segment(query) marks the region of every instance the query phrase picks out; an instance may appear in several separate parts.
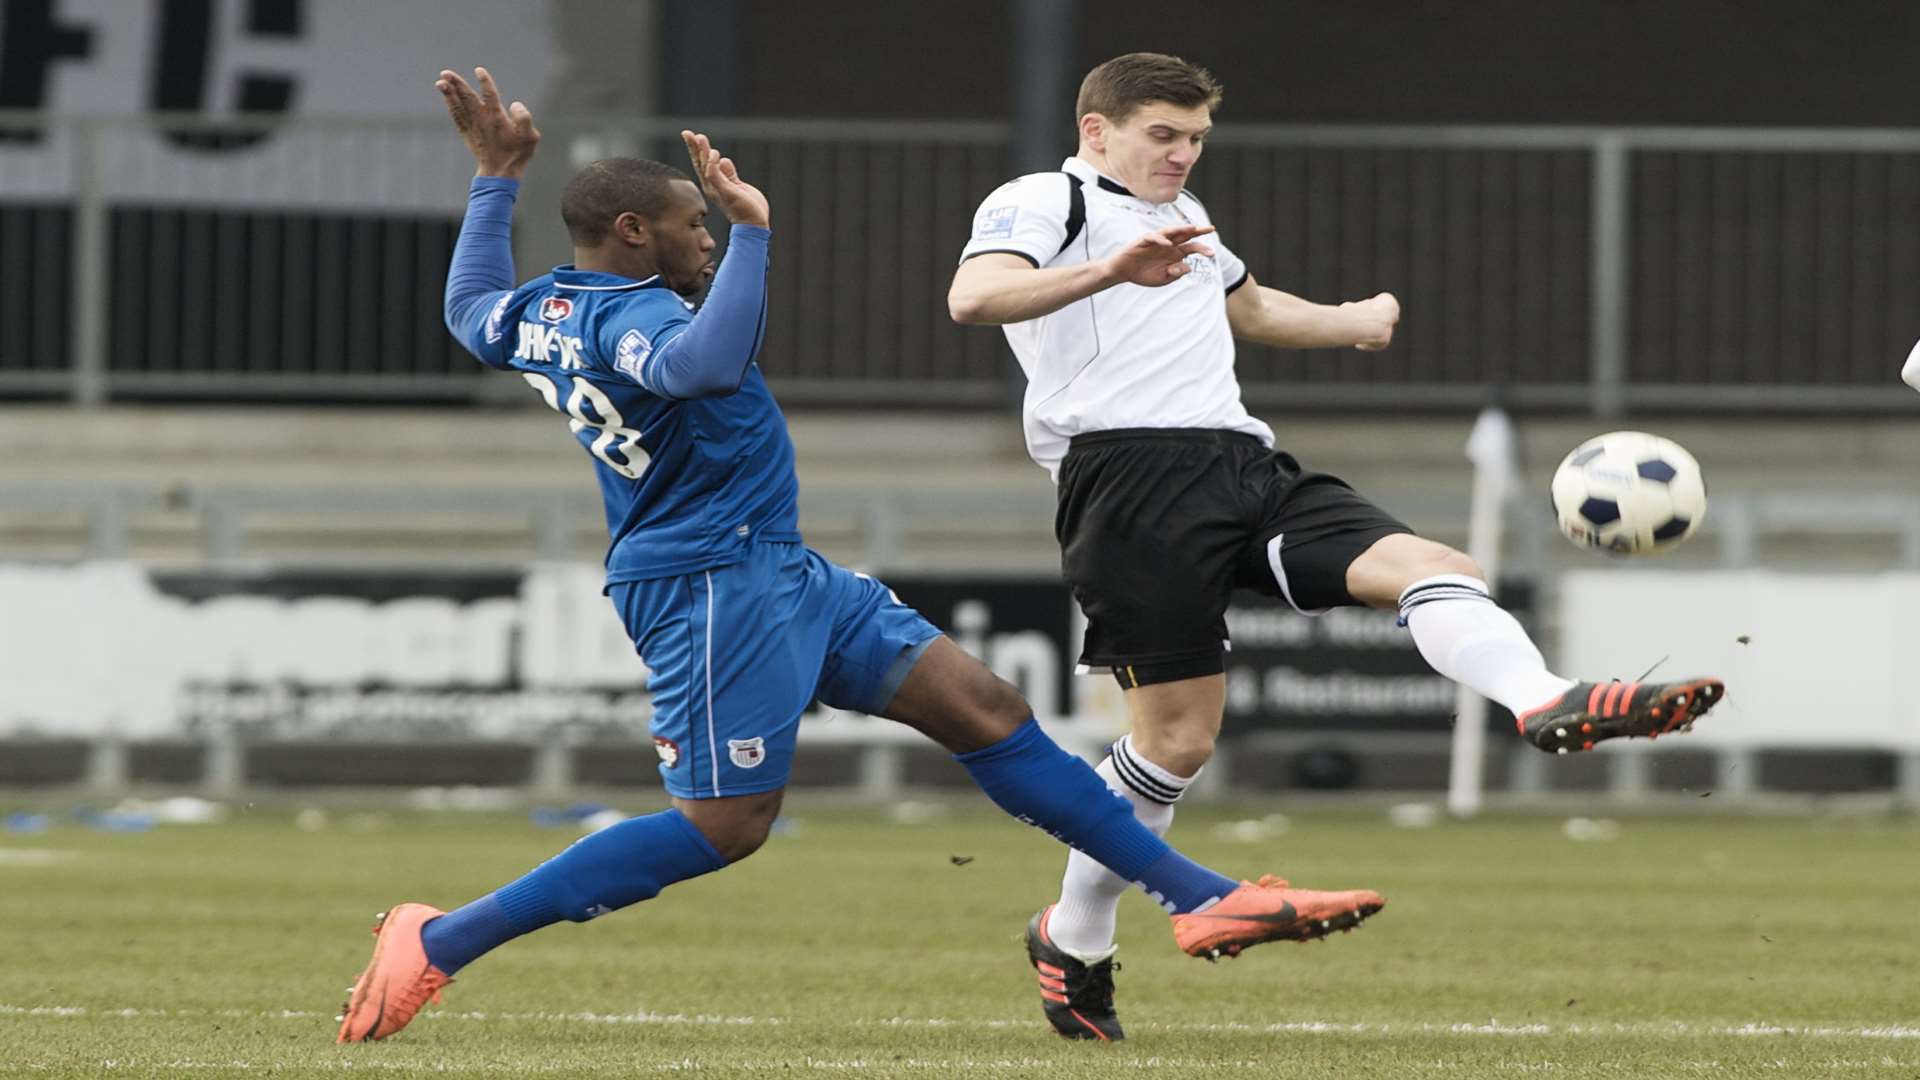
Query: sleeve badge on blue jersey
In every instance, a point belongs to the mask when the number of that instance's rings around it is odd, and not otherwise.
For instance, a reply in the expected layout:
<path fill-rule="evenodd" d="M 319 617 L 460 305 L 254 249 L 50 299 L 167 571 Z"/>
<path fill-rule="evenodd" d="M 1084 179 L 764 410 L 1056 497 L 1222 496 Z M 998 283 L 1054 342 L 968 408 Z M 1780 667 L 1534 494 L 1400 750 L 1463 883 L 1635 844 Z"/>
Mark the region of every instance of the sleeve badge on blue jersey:
<path fill-rule="evenodd" d="M 1019 211 L 1018 206 L 1003 206 L 982 211 L 976 221 L 974 239 L 981 240 L 1010 238 L 1013 234 L 1014 224 Z"/>
<path fill-rule="evenodd" d="M 618 341 L 616 350 L 615 363 L 616 368 L 637 382 L 644 382 L 642 375 L 642 368 L 652 351 L 652 343 L 638 329 L 629 329 Z"/>
<path fill-rule="evenodd" d="M 501 296 L 489 313 L 485 325 L 485 339 L 488 344 L 498 343 L 504 336 L 503 319 L 514 294 L 510 292 Z"/>

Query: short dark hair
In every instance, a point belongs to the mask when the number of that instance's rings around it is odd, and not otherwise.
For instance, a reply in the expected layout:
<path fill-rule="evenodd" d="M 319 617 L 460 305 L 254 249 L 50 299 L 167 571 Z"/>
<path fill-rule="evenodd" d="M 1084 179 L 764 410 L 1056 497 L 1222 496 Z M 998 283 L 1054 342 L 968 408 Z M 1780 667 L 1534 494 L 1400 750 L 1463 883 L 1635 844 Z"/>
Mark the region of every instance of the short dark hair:
<path fill-rule="evenodd" d="M 1096 112 L 1117 123 L 1123 122 L 1144 104 L 1157 101 L 1188 108 L 1204 105 L 1210 111 L 1218 108 L 1223 96 L 1222 87 L 1206 69 L 1171 55 L 1137 51 L 1111 59 L 1095 67 L 1082 81 L 1076 104 L 1076 119 Z"/>
<path fill-rule="evenodd" d="M 651 220 L 659 217 L 668 206 L 671 182 L 692 180 L 687 174 L 662 162 L 633 158 L 609 158 L 589 164 L 571 177 L 561 197 L 561 216 L 574 246 L 589 247 L 604 241 L 618 215 L 629 211 Z"/>

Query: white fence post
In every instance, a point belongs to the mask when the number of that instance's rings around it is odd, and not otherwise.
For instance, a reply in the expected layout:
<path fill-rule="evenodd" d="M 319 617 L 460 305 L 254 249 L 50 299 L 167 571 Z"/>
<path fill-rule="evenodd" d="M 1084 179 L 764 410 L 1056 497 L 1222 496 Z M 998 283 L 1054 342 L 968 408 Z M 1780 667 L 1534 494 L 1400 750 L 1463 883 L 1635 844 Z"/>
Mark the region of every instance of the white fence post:
<path fill-rule="evenodd" d="M 1505 507 L 1515 471 L 1515 433 L 1509 417 L 1499 407 L 1489 407 L 1480 414 L 1468 439 L 1466 454 L 1475 466 L 1470 513 L 1468 553 L 1481 567 L 1490 586 L 1497 580 Z M 1449 812 L 1458 817 L 1472 817 L 1481 807 L 1484 783 L 1485 732 L 1488 706 L 1486 700 L 1463 685 L 1457 688 L 1447 802 Z"/>

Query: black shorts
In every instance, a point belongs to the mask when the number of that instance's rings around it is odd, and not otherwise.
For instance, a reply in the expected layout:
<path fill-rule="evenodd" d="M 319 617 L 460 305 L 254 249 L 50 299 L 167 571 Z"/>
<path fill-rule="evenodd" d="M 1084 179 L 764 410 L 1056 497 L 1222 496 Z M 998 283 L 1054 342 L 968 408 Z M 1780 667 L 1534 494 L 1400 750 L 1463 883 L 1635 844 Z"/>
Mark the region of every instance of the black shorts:
<path fill-rule="evenodd" d="M 1225 615 L 1233 589 L 1244 588 L 1280 598 L 1304 613 L 1357 603 L 1346 588 L 1346 571 L 1355 558 L 1383 536 L 1413 531 L 1334 476 L 1303 471 L 1295 459 L 1242 432 L 1185 429 L 1119 429 L 1074 436 L 1059 472 L 1056 535 L 1063 549 L 1063 571 L 1088 621 L 1081 663 L 1091 669 L 1108 668 L 1128 687 L 1221 673 L 1228 639 Z"/>

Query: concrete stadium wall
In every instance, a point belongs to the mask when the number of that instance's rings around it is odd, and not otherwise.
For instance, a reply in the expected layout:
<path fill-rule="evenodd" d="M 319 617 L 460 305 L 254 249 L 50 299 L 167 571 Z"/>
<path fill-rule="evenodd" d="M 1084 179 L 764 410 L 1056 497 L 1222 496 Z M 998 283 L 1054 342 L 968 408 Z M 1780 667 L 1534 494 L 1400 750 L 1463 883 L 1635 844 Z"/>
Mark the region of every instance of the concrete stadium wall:
<path fill-rule="evenodd" d="M 89 412 L 49 406 L 0 408 L 0 491 L 24 486 L 93 489 L 119 485 L 187 492 L 225 488 L 366 490 L 454 489 L 482 493 L 508 514 L 538 493 L 593 490 L 586 463 L 558 418 L 532 403 L 496 410 L 377 408 L 120 408 Z M 885 417 L 802 411 L 790 418 L 802 482 L 803 524 L 815 544 L 834 557 L 858 561 L 867 550 L 861 524 L 846 517 L 847 499 L 888 491 L 1005 495 L 1007 513 L 904 522 L 899 548 L 904 567 L 1051 573 L 1057 568 L 1046 475 L 1026 458 L 1016 417 L 1009 413 L 900 413 Z M 1625 420 L 1675 438 L 1702 460 L 1714 499 L 1790 492 L 1919 495 L 1920 418 L 1772 421 L 1710 418 Z M 1312 468 L 1335 473 L 1439 540 L 1462 541 L 1471 474 L 1463 452 L 1469 418 L 1271 416 L 1280 444 Z M 345 563 L 437 559 L 454 565 L 523 561 L 533 552 L 529 526 L 462 522 L 457 516 L 388 513 L 263 523 L 250 554 Z M 77 516 L 6 504 L 0 497 L 0 559 L 79 557 L 85 553 L 85 524 Z M 1814 535 L 1776 540 L 1758 552 L 1758 563 L 1793 568 L 1878 568 L 1896 559 L 1896 541 L 1887 536 Z M 1546 480 L 1565 451 L 1605 427 L 1589 419 L 1559 417 L 1518 420 L 1525 480 L 1520 511 L 1545 519 Z M 205 541 L 184 504 L 139 515 L 131 525 L 130 554 L 173 564 L 199 562 Z M 1679 568 L 1719 562 L 1711 514 L 1700 536 L 1663 563 Z M 574 524 L 575 555 L 590 559 L 605 546 L 603 524 L 589 511 Z M 1541 554 L 1547 569 L 1590 567 L 1593 557 L 1549 537 Z M 1536 542 L 1535 529 L 1512 539 L 1521 544 Z"/>

